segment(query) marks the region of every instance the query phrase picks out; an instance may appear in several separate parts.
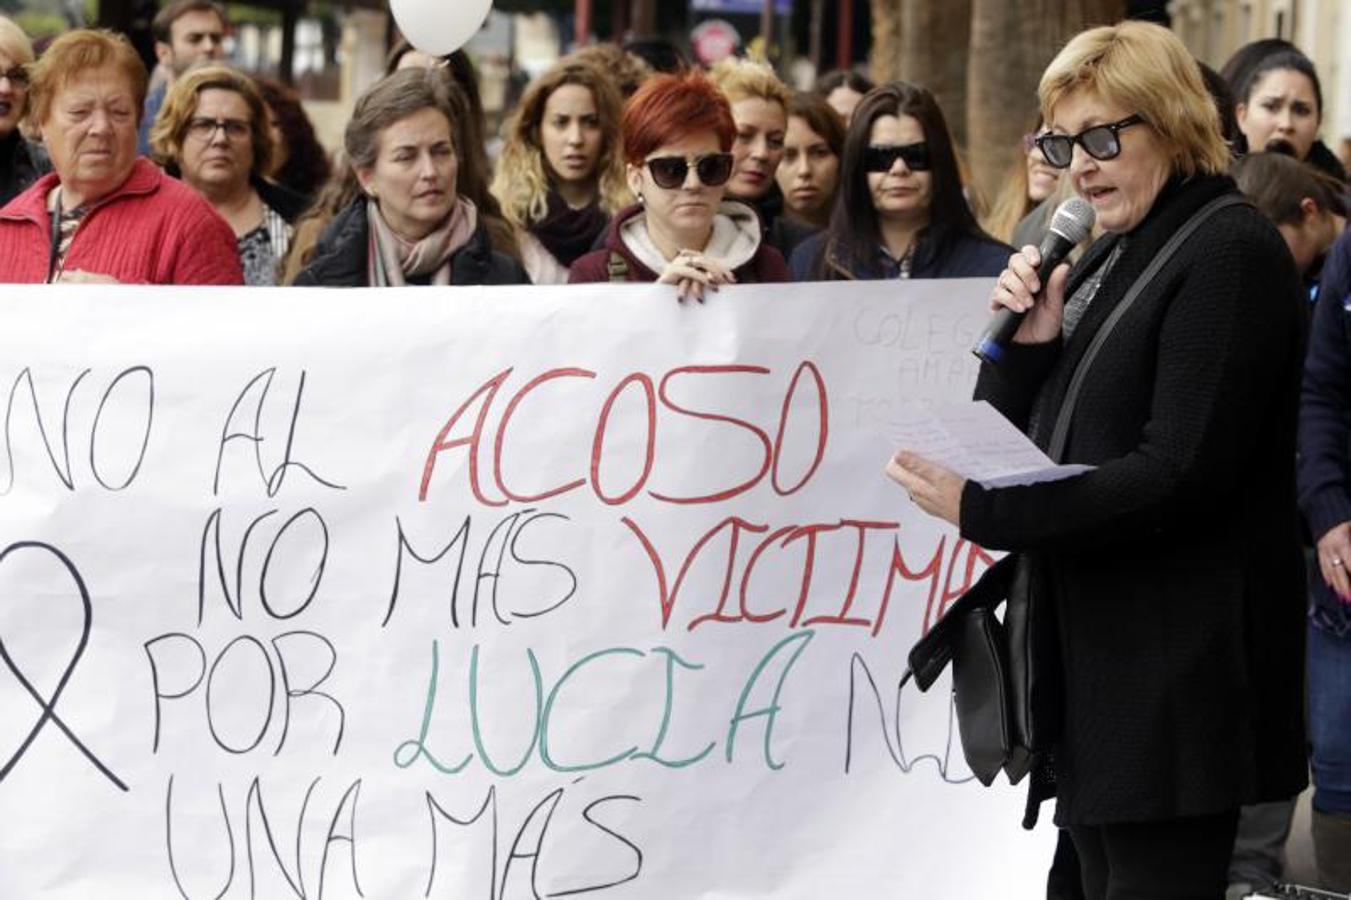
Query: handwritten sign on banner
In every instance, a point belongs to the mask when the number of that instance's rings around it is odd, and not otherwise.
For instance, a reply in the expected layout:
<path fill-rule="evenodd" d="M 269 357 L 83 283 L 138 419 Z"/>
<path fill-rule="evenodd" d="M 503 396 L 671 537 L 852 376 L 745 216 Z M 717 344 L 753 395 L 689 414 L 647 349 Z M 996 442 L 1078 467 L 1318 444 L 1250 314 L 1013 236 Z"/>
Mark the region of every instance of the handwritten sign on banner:
<path fill-rule="evenodd" d="M 1021 790 L 979 788 L 963 763 L 946 690 L 896 692 L 906 648 L 992 560 L 918 512 L 881 473 L 903 403 L 968 397 L 988 286 L 980 281 L 727 288 L 704 305 L 677 305 L 665 287 L 334 292 L 7 287 L 0 305 L 0 389 L 6 392 L 0 471 L 0 898 L 91 898 L 751 898 L 1036 896 L 1050 856 L 1050 834 L 1020 832 Z"/>

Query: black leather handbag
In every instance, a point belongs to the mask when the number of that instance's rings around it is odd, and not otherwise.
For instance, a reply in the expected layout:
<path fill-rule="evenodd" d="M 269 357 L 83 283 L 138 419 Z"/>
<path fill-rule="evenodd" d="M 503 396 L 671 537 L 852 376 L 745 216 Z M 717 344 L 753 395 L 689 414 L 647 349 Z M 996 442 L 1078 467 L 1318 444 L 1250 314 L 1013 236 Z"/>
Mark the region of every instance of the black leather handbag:
<path fill-rule="evenodd" d="M 951 661 L 953 668 L 953 691 L 960 738 L 968 767 L 983 785 L 989 786 L 1002 769 L 1014 785 L 1021 781 L 1056 740 L 1062 717 L 1062 685 L 1052 597 L 1037 597 L 1035 592 L 1049 584 L 1043 558 L 1035 552 L 1006 555 L 986 572 L 910 650 L 901 688 L 913 677 L 921 691 L 927 691 Z M 1096 334 L 1074 372 L 1056 420 L 1048 455 L 1058 462 L 1063 461 L 1073 410 L 1092 362 L 1122 317 L 1181 245 L 1216 211 L 1248 202 L 1236 194 L 1226 194 L 1202 207 L 1174 234 L 1132 286 Z"/>

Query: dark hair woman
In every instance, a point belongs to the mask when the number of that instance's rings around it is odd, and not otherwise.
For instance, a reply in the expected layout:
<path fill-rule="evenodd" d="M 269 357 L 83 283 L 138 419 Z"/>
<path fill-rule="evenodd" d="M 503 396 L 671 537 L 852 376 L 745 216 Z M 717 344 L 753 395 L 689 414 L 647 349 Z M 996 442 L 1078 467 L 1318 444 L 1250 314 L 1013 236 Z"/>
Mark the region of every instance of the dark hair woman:
<path fill-rule="evenodd" d="M 631 200 L 625 185 L 620 132 L 622 101 L 607 75 L 589 66 L 566 60 L 531 83 L 508 127 L 508 137 L 498 164 L 492 190 L 509 222 L 516 228 L 522 262 L 534 284 L 566 284 L 571 263 L 595 247 L 612 214 Z"/>
<path fill-rule="evenodd" d="M 1239 188 L 1267 218 L 1275 224 L 1285 239 L 1298 268 L 1311 288 L 1311 300 L 1316 299 L 1316 284 L 1324 257 L 1346 227 L 1347 210 L 1341 184 L 1318 170 L 1282 153 L 1252 153 L 1236 162 L 1231 170 Z"/>
<path fill-rule="evenodd" d="M 1039 278 L 1036 246 L 1013 255 L 990 295 L 992 306 L 1027 313 L 1000 364 L 983 364 L 975 390 L 1059 462 L 1089 467 L 1063 480 L 1016 486 L 981 485 L 904 450 L 887 467 L 922 510 L 956 525 L 969 541 L 1013 553 L 999 570 L 1028 602 L 1028 622 L 1043 618 L 1042 649 L 1029 663 L 1053 679 L 1037 688 L 1057 693 L 1053 713 L 1038 720 L 1054 737 L 1032 763 L 1030 802 L 1056 797 L 1055 820 L 1074 840 L 1088 897 L 1222 897 L 1241 806 L 1297 796 L 1307 780 L 1303 707 L 1303 577 L 1292 466 L 1302 339 L 1298 274 L 1275 229 L 1240 198 L 1226 171 L 1231 159 L 1194 58 L 1174 33 L 1158 25 L 1128 21 L 1080 33 L 1057 55 L 1041 78 L 1039 96 L 1048 131 L 1038 140 L 1047 161 L 1063 168 L 1105 232 L 1078 264 Z M 1203 211 L 1211 217 L 1193 231 L 1183 229 Z M 1177 254 L 1160 261 L 1176 235 Z"/>
<path fill-rule="evenodd" d="M 468 114 L 463 98 L 437 72 L 415 69 L 395 73 L 373 86 L 357 102 L 343 139 L 345 154 L 362 192 L 323 230 L 312 261 L 296 278 L 296 285 L 365 286 L 509 284 L 529 281 L 516 261 L 493 251 L 473 202 L 460 194 L 458 178 L 461 157 L 455 124 Z"/>
<path fill-rule="evenodd" d="M 1321 83 L 1314 64 L 1298 49 L 1284 42 L 1258 42 L 1239 50 L 1224 71 L 1234 78 L 1230 82 L 1236 104 L 1235 109 L 1240 134 L 1236 148 L 1239 153 L 1278 150 L 1310 164 L 1342 182 L 1347 182 L 1347 173 L 1333 152 L 1317 138 L 1324 111 Z"/>
<path fill-rule="evenodd" d="M 327 152 L 318 140 L 314 128 L 295 91 L 274 79 L 255 76 L 254 80 L 266 104 L 268 112 L 268 126 L 272 134 L 274 150 L 272 163 L 268 178 L 305 198 L 313 198 L 332 175 L 332 166 Z"/>
<path fill-rule="evenodd" d="M 731 151 L 736 132 L 727 100 L 705 75 L 693 73 L 656 76 L 644 84 L 625 109 L 622 124 L 628 186 L 639 202 L 618 214 L 607 231 L 604 248 L 579 258 L 571 267 L 570 282 L 658 282 L 675 285 L 678 299 L 690 296 L 702 300 L 706 289 L 733 282 L 787 282 L 788 273 L 781 254 L 766 243 L 755 210 L 738 202 L 723 202 L 724 191 L 735 166 Z"/>
<path fill-rule="evenodd" d="M 945 119 L 933 95 L 924 88 L 900 81 L 876 87 L 857 108 L 846 138 L 839 189 L 828 231 L 805 241 L 792 255 L 791 267 L 795 280 L 977 277 L 998 275 L 1006 263 L 1010 249 L 981 230 L 963 192 L 957 160 Z"/>
<path fill-rule="evenodd" d="M 788 122 L 784 140 L 784 154 L 776 176 L 787 214 L 819 230 L 827 227 L 839 184 L 839 167 L 845 141 L 845 127 L 842 118 L 822 97 L 814 93 L 798 92 L 788 106 Z"/>
<path fill-rule="evenodd" d="M 848 125 L 858 105 L 866 94 L 875 86 L 871 80 L 852 70 L 835 70 L 822 74 L 816 81 L 812 91 L 826 100 Z"/>

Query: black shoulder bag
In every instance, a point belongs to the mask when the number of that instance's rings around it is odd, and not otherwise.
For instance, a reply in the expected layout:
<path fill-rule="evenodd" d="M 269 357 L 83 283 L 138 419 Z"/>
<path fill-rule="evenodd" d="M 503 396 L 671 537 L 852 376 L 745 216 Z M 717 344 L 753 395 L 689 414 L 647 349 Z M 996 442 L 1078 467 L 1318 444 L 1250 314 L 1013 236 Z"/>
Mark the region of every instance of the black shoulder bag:
<path fill-rule="evenodd" d="M 989 786 L 1002 769 L 1014 785 L 1030 771 L 1037 755 L 1049 749 L 1058 735 L 1061 713 L 1059 662 L 1055 655 L 1054 624 L 1045 605 L 1033 602 L 1035 554 L 1009 554 L 989 569 L 908 652 L 908 667 L 900 682 L 901 688 L 913 677 L 921 691 L 927 691 L 951 661 L 953 668 L 953 691 L 960 737 L 966 762 L 982 785 Z M 1114 329 L 1140 295 L 1188 238 L 1219 210 L 1248 202 L 1236 194 L 1227 194 L 1209 202 L 1179 228 L 1133 284 L 1094 337 L 1074 371 L 1056 420 L 1048 456 L 1060 463 L 1063 459 L 1074 409 L 1092 363 Z M 996 614 L 999 606 L 1006 606 L 1002 621 Z"/>

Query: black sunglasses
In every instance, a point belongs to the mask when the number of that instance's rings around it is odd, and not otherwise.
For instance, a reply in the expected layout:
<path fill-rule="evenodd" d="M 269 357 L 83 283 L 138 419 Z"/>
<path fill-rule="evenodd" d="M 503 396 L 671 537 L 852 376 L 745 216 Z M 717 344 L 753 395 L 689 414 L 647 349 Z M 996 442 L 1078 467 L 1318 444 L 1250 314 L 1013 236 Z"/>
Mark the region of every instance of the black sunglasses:
<path fill-rule="evenodd" d="M 1132 115 L 1117 122 L 1091 127 L 1075 135 L 1043 134 L 1036 138 L 1036 144 L 1049 164 L 1058 168 L 1067 168 L 1071 165 L 1074 145 L 1079 143 L 1089 155 L 1100 162 L 1116 158 L 1121 152 L 1119 131 L 1145 121 L 1140 115 Z"/>
<path fill-rule="evenodd" d="M 865 149 L 863 162 L 865 171 L 872 173 L 884 173 L 890 171 L 898 159 L 904 160 L 908 168 L 914 171 L 926 171 L 932 168 L 928 142 L 918 142 L 904 145 L 870 145 Z"/>
<path fill-rule="evenodd" d="M 698 179 L 704 186 L 715 187 L 723 185 L 730 179 L 734 165 L 734 156 L 730 153 L 715 153 L 687 159 L 680 156 L 665 156 L 648 159 L 645 163 L 655 183 L 663 189 L 678 189 L 685 183 L 692 162 Z"/>

